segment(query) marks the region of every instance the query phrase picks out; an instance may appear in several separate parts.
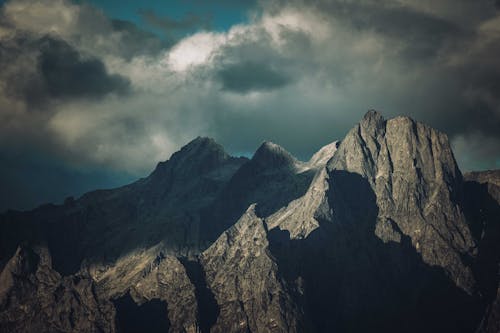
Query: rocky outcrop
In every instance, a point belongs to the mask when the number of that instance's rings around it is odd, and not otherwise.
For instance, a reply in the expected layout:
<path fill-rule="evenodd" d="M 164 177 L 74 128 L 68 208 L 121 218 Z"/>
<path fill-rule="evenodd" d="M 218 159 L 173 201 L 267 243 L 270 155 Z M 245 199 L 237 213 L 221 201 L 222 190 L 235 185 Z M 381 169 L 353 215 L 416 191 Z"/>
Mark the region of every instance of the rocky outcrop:
<path fill-rule="evenodd" d="M 110 302 L 99 295 L 96 291 L 94 282 L 87 276 L 77 275 L 69 277 L 63 277 L 52 269 L 50 256 L 45 248 L 39 247 L 32 249 L 28 247 L 19 247 L 14 255 L 7 264 L 0 275 L 0 331 L 7 332 L 115 332 L 114 323 L 114 308 Z"/>
<path fill-rule="evenodd" d="M 375 195 L 378 211 L 376 233 L 383 241 L 399 239 L 398 232 L 410 237 L 413 246 L 421 255 L 425 263 L 445 269 L 455 284 L 470 293 L 474 292 L 475 283 L 472 271 L 465 262 L 474 258 L 476 254 L 476 246 L 459 203 L 462 177 L 456 163 L 446 135 L 423 124 L 406 117 L 399 117 L 385 121 L 378 112 L 371 111 L 366 114 L 361 123 L 350 131 L 340 145 L 335 155 L 328 164 L 328 170 L 330 177 L 330 186 L 335 186 L 335 178 L 331 175 L 338 171 L 344 171 L 357 174 L 366 179 Z M 333 222 L 340 218 L 334 213 Z M 396 230 L 390 226 L 397 226 Z"/>
<path fill-rule="evenodd" d="M 257 150 L 252 158 L 239 169 L 229 181 L 204 219 L 218 224 L 217 229 L 227 229 L 239 219 L 249 206 L 255 203 L 257 216 L 264 218 L 274 213 L 295 199 L 299 198 L 305 194 L 316 172 L 304 163 L 299 161 L 279 145 L 269 142 L 264 142 Z M 215 238 L 221 234 L 219 232 Z"/>
<path fill-rule="evenodd" d="M 278 268 L 273 258 L 269 254 L 266 228 L 264 222 L 255 215 L 255 207 L 253 204 L 243 215 L 237 223 L 221 235 L 219 239 L 201 255 L 201 262 L 206 273 L 207 284 L 214 294 L 220 312 L 216 323 L 212 328 L 211 332 L 299 332 L 303 331 L 300 314 L 294 305 L 284 283 L 279 277 Z"/>
<path fill-rule="evenodd" d="M 326 164 L 333 156 L 338 146 L 338 142 L 334 142 L 321 148 L 317 153 L 313 155 L 309 162 L 301 165 L 298 169 L 302 172 L 314 172 L 314 176 L 309 187 L 304 195 L 292 201 L 287 205 L 268 217 L 266 221 L 269 229 L 273 229 L 277 227 L 281 230 L 285 230 L 289 232 L 291 239 L 301 239 L 306 237 L 319 226 L 317 216 L 321 209 L 323 209 L 322 204 L 325 200 L 328 187 Z"/>
<path fill-rule="evenodd" d="M 170 325 L 170 332 L 183 332 L 188 333 L 197 332 L 198 326 L 197 320 L 198 316 L 198 306 L 195 294 L 195 289 L 188 276 L 185 268 L 177 258 L 172 256 L 165 256 L 161 251 L 162 246 L 158 245 L 150 249 L 132 253 L 121 258 L 112 265 L 108 266 L 89 264 L 88 270 L 92 279 L 95 283 L 97 292 L 107 299 L 116 299 L 128 293 L 136 304 L 140 305 L 155 300 L 165 301 L 167 310 L 164 315 L 168 318 Z"/>
<path fill-rule="evenodd" d="M 482 184 L 487 183 L 493 185 L 499 186 L 500 188 L 500 170 L 488 170 L 486 171 L 481 171 L 469 172 L 464 174 L 464 179 L 468 181 L 473 181 Z"/>

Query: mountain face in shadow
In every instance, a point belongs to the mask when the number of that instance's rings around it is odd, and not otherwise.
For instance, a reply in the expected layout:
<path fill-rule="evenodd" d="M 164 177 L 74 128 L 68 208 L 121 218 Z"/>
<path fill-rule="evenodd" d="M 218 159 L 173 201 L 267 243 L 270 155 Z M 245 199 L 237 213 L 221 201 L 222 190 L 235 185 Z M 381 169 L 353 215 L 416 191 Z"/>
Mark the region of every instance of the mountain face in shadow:
<path fill-rule="evenodd" d="M 480 298 L 470 296 L 451 281 L 442 269 L 426 265 L 411 243 L 411 239 L 403 233 L 397 242 L 384 243 L 374 234 L 379 210 L 376 204 L 376 197 L 366 179 L 357 174 L 344 171 L 334 171 L 329 175 L 335 190 L 328 194 L 329 204 L 335 208 L 334 221 L 325 221 L 305 239 L 290 240 L 288 231 L 270 230 L 271 250 L 286 280 L 297 288 L 296 292 L 314 332 L 361 332 L 369 330 L 395 332 L 399 331 L 410 332 L 436 331 L 441 332 L 474 332 L 482 312 Z M 396 224 L 391 222 L 395 231 L 401 233 Z"/>
<path fill-rule="evenodd" d="M 78 271 L 83 261 L 107 263 L 114 261 L 122 255 L 138 249 L 151 247 L 161 242 L 164 252 L 185 256 L 199 252 L 199 247 L 205 240 L 205 235 L 200 233 L 200 211 L 209 206 L 232 176 L 247 159 L 230 157 L 215 141 L 205 138 L 197 138 L 173 155 L 168 162 L 159 163 L 151 175 L 134 183 L 113 190 L 103 190 L 87 193 L 77 200 L 69 200 L 62 206 L 46 205 L 30 212 L 11 212 L 2 216 L 1 251 L 3 259 L 14 253 L 19 242 L 45 242 L 50 249 L 54 268 L 63 274 L 72 274 Z"/>
<path fill-rule="evenodd" d="M 0 216 L 0 331 L 19 332 L 292 332 L 364 332 L 368 330 L 394 332 L 498 332 L 500 324 L 500 286 L 499 281 L 500 245 L 500 172 L 460 174 L 446 135 L 405 116 L 386 120 L 376 111 L 370 111 L 342 140 L 326 145 L 307 162 L 299 161 L 277 144 L 264 141 L 251 159 L 232 157 L 212 139 L 197 138 L 162 163 L 147 177 L 120 188 L 90 192 L 75 200 L 69 199 L 62 205 L 45 205 L 28 212 L 8 212 Z"/>

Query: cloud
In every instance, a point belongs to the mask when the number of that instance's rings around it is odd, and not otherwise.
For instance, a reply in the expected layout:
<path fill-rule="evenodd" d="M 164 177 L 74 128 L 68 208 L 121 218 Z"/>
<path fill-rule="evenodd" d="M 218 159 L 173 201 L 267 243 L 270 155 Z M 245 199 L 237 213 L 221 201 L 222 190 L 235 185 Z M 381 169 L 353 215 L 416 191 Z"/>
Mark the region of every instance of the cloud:
<path fill-rule="evenodd" d="M 497 167 L 500 145 L 500 60 L 500 15 L 492 1 L 446 0 L 441 1 L 421 0 L 372 0 L 262 1 L 244 23 L 234 25 L 226 31 L 194 30 L 188 35 L 164 41 L 126 21 L 111 20 L 96 8 L 62 0 L 47 0 L 43 3 L 32 0 L 12 0 L 3 6 L 0 24 L 0 153 L 13 149 L 41 152 L 73 168 L 112 170 L 142 176 L 192 138 L 202 134 L 212 136 L 234 153 L 252 153 L 262 140 L 274 140 L 305 160 L 322 145 L 342 137 L 370 108 L 380 109 L 387 117 L 403 114 L 425 122 L 450 134 L 462 170 Z M 182 30 L 203 26 L 202 19 L 185 17 L 175 21 L 149 14 L 149 22 L 165 29 Z"/>
<path fill-rule="evenodd" d="M 459 164 L 465 166 L 461 171 L 469 171 L 491 169 L 500 169 L 500 156 L 498 153 L 500 150 L 500 141 L 499 137 L 487 136 L 479 132 L 458 135 L 453 138 L 452 145 L 456 158 Z"/>
<path fill-rule="evenodd" d="M 17 100 L 25 104 L 27 111 L 46 109 L 47 105 L 54 99 L 81 98 L 100 98 L 110 93 L 125 94 L 129 89 L 129 81 L 122 76 L 108 73 L 102 61 L 97 58 L 89 56 L 84 57 L 80 52 L 64 41 L 50 36 L 39 37 L 28 34 L 19 33 L 0 41 L 2 52 L 0 56 L 0 67 L 4 70 L 0 74 L 0 79 L 4 86 L 4 98 Z"/>
<path fill-rule="evenodd" d="M 42 1 L 26 0 L 10 0 L 1 8 L 2 25 L 12 33 L 16 34 L 20 32 L 40 37 L 48 35 L 63 40 L 80 51 L 87 53 L 99 58 L 108 57 L 116 57 L 130 59 L 135 56 L 145 54 L 150 55 L 160 51 L 171 45 L 171 42 L 163 41 L 152 33 L 141 30 L 131 22 L 107 18 L 101 10 L 86 4 L 76 4 L 68 0 L 46 0 Z"/>
<path fill-rule="evenodd" d="M 50 38 L 45 38 L 40 41 L 40 53 L 38 57 L 38 68 L 47 88 L 48 93 L 53 97 L 60 98 L 89 97 L 99 97 L 113 92 L 121 94 L 127 93 L 129 89 L 129 81 L 124 77 L 117 75 L 109 75 L 103 63 L 99 60 L 95 58 L 85 59 L 74 49 L 66 43 L 62 41 Z"/>
<path fill-rule="evenodd" d="M 116 52 L 119 56 L 129 60 L 138 55 L 154 55 L 172 46 L 174 41 L 168 40 L 162 40 L 157 36 L 150 32 L 139 29 L 136 25 L 128 21 L 117 19 L 111 19 L 111 34 L 114 36 L 119 36 L 114 38 L 114 45 Z"/>
<path fill-rule="evenodd" d="M 288 78 L 278 71 L 266 64 L 262 63 L 243 62 L 235 64 L 229 65 L 219 70 L 217 74 L 225 90 L 243 93 L 254 91 L 268 91 L 277 88 L 282 87 L 287 84 Z"/>
<path fill-rule="evenodd" d="M 224 34 L 216 33 L 200 32 L 184 39 L 178 42 L 165 56 L 170 67 L 169 69 L 176 72 L 183 72 L 195 66 L 206 64 L 210 59 L 218 48 L 226 42 Z"/>

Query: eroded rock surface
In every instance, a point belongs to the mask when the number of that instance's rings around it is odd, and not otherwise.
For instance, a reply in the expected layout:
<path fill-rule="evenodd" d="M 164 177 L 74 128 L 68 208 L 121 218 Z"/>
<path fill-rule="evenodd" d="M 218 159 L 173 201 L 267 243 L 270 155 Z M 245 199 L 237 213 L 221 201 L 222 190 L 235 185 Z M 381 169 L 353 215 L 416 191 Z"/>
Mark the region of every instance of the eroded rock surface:
<path fill-rule="evenodd" d="M 102 297 L 96 291 L 94 282 L 87 276 L 78 275 L 69 277 L 63 277 L 52 269 L 50 256 L 45 248 L 39 247 L 33 249 L 29 247 L 19 247 L 14 255 L 6 265 L 0 276 L 0 331 L 7 332 L 115 332 L 114 323 L 115 312 L 111 302 Z"/>
<path fill-rule="evenodd" d="M 378 223 L 377 230 L 380 238 L 398 240 L 393 230 L 386 227 L 393 222 L 403 234 L 410 237 L 412 244 L 427 264 L 444 268 L 458 286 L 472 294 L 474 290 L 475 281 L 471 270 L 464 261 L 473 259 L 476 254 L 476 246 L 459 203 L 462 177 L 454 158 L 447 136 L 423 124 L 406 117 L 399 117 L 385 121 L 378 112 L 370 111 L 359 124 L 347 134 L 334 157 L 328 164 L 329 175 L 340 170 L 358 174 L 368 181 L 375 195 L 378 209 Z M 333 187 L 335 181 L 330 177 Z"/>
<path fill-rule="evenodd" d="M 212 328 L 212 332 L 301 332 L 301 317 L 289 295 L 283 282 L 280 278 L 277 265 L 269 253 L 266 228 L 264 222 L 255 215 L 255 208 L 253 204 L 233 227 L 222 234 L 220 238 L 208 249 L 201 255 L 201 262 L 206 273 L 207 284 L 213 292 L 220 309 L 220 313 L 216 323 Z"/>

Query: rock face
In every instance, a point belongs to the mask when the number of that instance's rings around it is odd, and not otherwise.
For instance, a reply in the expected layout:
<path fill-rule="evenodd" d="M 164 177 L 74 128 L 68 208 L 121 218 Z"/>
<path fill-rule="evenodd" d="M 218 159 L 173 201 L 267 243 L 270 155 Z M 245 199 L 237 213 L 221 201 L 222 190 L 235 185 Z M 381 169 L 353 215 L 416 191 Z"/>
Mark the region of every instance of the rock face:
<path fill-rule="evenodd" d="M 285 230 L 289 232 L 292 239 L 301 239 L 306 237 L 314 230 L 320 226 L 317 217 L 322 208 L 322 204 L 326 199 L 326 195 L 328 187 L 326 164 L 333 156 L 337 149 L 338 142 L 335 142 L 323 147 L 315 154 L 312 157 L 308 163 L 299 167 L 302 172 L 314 173 L 312 180 L 305 194 L 291 202 L 266 219 L 269 230 L 277 227 L 281 230 Z"/>
<path fill-rule="evenodd" d="M 148 177 L 121 188 L 91 192 L 76 200 L 68 200 L 62 205 L 46 205 L 29 212 L 9 212 L 0 216 L 0 331 L 22 332 L 363 332 L 368 330 L 395 332 L 498 332 L 500 295 L 500 172 L 494 171 L 462 175 L 457 166 L 446 135 L 406 117 L 385 120 L 378 112 L 370 111 L 342 140 L 324 146 L 306 162 L 299 161 L 275 143 L 264 142 L 250 160 L 230 156 L 213 139 L 197 138 L 162 163 Z"/>
<path fill-rule="evenodd" d="M 369 111 L 359 125 L 350 131 L 340 146 L 338 151 L 328 165 L 331 184 L 335 185 L 335 174 L 341 171 L 357 174 L 366 179 L 375 195 L 378 212 L 375 233 L 384 241 L 399 241 L 402 234 L 410 237 L 412 244 L 428 265 L 443 267 L 458 286 L 472 294 L 475 282 L 471 270 L 463 261 L 474 259 L 476 245 L 469 230 L 465 217 L 458 203 L 461 189 L 461 175 L 454 158 L 446 135 L 406 117 L 399 117 L 386 121 L 376 111 Z M 333 220 L 343 218 L 334 213 Z"/>
<path fill-rule="evenodd" d="M 467 181 L 471 181 L 476 182 L 482 184 L 488 184 L 500 187 L 500 170 L 487 170 L 489 171 L 470 172 L 465 174 L 464 177 Z"/>
<path fill-rule="evenodd" d="M 10 258 L 20 241 L 46 241 L 52 256 L 54 267 L 63 274 L 72 274 L 78 271 L 83 260 L 105 264 L 112 263 L 122 256 L 137 249 L 154 247 L 161 243 L 165 254 L 188 256 L 199 252 L 201 247 L 206 247 L 207 240 L 201 230 L 201 211 L 208 208 L 231 177 L 247 159 L 230 157 L 214 140 L 205 138 L 197 138 L 184 147 L 167 161 L 159 164 L 151 175 L 134 183 L 117 189 L 96 191 L 85 194 L 79 199 L 60 206 L 46 205 L 31 212 L 12 212 L 0 217 L 0 252 L 3 260 Z M 224 229 L 215 231 L 220 234 Z"/>
<path fill-rule="evenodd" d="M 50 256 L 44 248 L 33 249 L 24 247 L 19 247 L 0 275 L 0 331 L 7 332 L 116 332 L 113 323 L 115 312 L 111 302 L 102 298 L 95 291 L 95 285 L 89 277 L 81 276 L 63 277 L 51 268 Z"/>
<path fill-rule="evenodd" d="M 271 142 L 264 142 L 257 150 L 251 160 L 244 164 L 234 175 L 223 190 L 215 205 L 215 216 L 211 219 L 226 221 L 226 227 L 232 225 L 247 209 L 252 204 L 257 203 L 256 210 L 257 215 L 261 217 L 268 216 L 285 205 L 292 200 L 303 195 L 310 183 L 314 174 L 309 168 L 304 168 L 304 163 L 300 162 L 290 155 L 285 149 Z"/>
<path fill-rule="evenodd" d="M 141 305 L 154 300 L 160 300 L 166 303 L 164 315 L 168 318 L 170 331 L 175 332 L 197 332 L 198 326 L 198 311 L 194 285 L 192 284 L 182 263 L 175 256 L 165 256 L 160 250 L 161 246 L 157 246 L 147 250 L 134 253 L 121 258 L 113 265 L 104 269 L 99 265 L 88 265 L 89 274 L 94 282 L 97 293 L 107 299 L 116 299 L 128 294 L 136 304 Z"/>
<path fill-rule="evenodd" d="M 220 312 L 216 323 L 212 328 L 212 332 L 300 332 L 304 330 L 300 325 L 301 317 L 294 305 L 284 283 L 279 276 L 277 264 L 269 253 L 266 227 L 264 221 L 256 216 L 253 204 L 243 215 L 237 223 L 221 235 L 217 241 L 201 255 L 201 261 L 206 274 L 207 284 L 214 294 Z"/>

